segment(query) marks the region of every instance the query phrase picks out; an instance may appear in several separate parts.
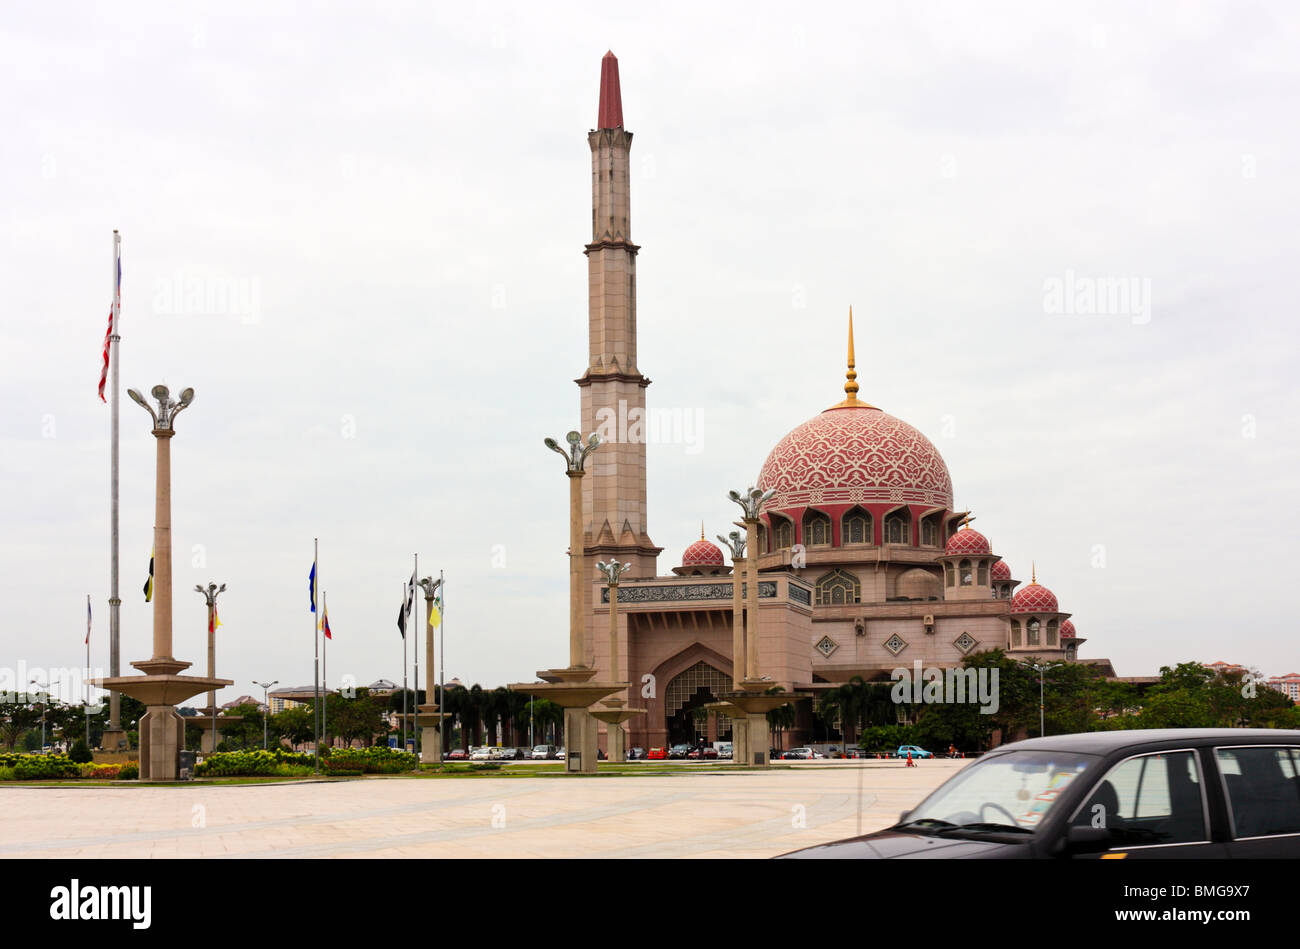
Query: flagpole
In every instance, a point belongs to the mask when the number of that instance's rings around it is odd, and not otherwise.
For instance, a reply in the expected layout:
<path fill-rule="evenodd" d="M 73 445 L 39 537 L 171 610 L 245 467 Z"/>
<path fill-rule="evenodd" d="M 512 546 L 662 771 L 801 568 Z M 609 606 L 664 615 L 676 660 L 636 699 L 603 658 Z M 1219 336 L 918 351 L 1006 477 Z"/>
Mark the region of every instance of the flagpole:
<path fill-rule="evenodd" d="M 403 629 L 403 707 L 401 741 L 401 749 L 404 753 L 406 749 L 407 705 L 407 690 L 408 686 L 407 675 L 407 644 L 405 632 Z M 405 625 L 409 625 L 409 611 L 407 607 L 407 585 L 403 587 L 403 613 Z"/>
<path fill-rule="evenodd" d="M 413 724 L 414 749 L 418 759 L 420 748 L 420 730 L 418 720 L 418 712 L 419 704 L 418 700 L 419 678 L 419 624 L 417 619 L 415 627 L 416 631 L 413 644 L 414 674 L 413 682 L 415 713 Z M 418 553 L 414 553 L 414 576 L 418 579 Z M 419 616 L 419 611 L 415 609 L 415 614 Z"/>
<path fill-rule="evenodd" d="M 87 593 L 88 619 L 86 642 L 86 671 L 83 681 L 84 696 L 83 707 L 85 714 L 87 748 L 91 748 L 90 741 L 89 687 L 90 669 L 90 644 L 89 646 L 91 627 L 91 595 Z"/>
<path fill-rule="evenodd" d="M 120 233 L 115 229 L 113 233 L 113 263 L 111 307 L 113 311 L 113 328 L 109 338 L 111 383 L 110 488 L 110 587 L 109 608 L 110 644 L 109 673 L 112 678 L 120 675 L 119 521 L 119 421 L 120 305 L 119 282 L 120 258 Z M 110 690 L 109 721 L 107 731 L 116 735 L 120 730 L 120 694 Z M 116 747 L 104 750 L 117 751 Z"/>
<path fill-rule="evenodd" d="M 315 772 L 319 773 L 320 765 L 320 652 L 316 613 L 313 608 L 312 615 L 313 635 L 315 654 L 314 673 L 315 677 L 314 684 L 314 730 Z M 313 568 L 314 584 L 312 592 L 312 602 L 315 607 L 315 591 L 320 589 L 320 577 L 318 563 L 318 538 L 314 538 L 314 553 Z"/>
<path fill-rule="evenodd" d="M 323 697 L 321 703 L 321 725 L 322 739 L 327 734 L 327 699 L 328 695 L 327 670 L 328 637 L 321 636 L 322 654 L 322 689 Z M 322 618 L 318 625 L 323 631 L 324 619 L 327 615 L 327 594 L 322 590 Z"/>
<path fill-rule="evenodd" d="M 437 697 L 439 706 L 439 727 L 442 738 L 442 746 L 445 750 L 448 746 L 447 734 L 441 733 L 443 704 L 445 697 L 445 609 L 446 603 L 445 588 L 445 578 L 443 572 L 440 568 L 439 594 L 441 599 L 440 607 L 439 640 L 439 693 Z"/>

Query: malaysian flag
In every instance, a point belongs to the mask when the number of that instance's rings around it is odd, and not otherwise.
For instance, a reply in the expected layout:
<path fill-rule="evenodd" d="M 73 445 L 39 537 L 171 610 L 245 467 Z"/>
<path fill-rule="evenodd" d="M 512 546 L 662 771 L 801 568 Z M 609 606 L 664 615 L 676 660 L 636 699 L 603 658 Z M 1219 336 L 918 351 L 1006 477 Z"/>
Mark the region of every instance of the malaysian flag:
<path fill-rule="evenodd" d="M 121 290 L 121 272 L 120 250 L 116 265 L 117 281 L 113 300 L 110 306 L 107 331 L 104 339 L 101 378 L 99 382 L 98 391 L 101 401 L 106 402 L 104 391 L 108 376 L 110 356 L 110 341 L 114 331 L 114 325 L 115 315 L 120 312 Z"/>

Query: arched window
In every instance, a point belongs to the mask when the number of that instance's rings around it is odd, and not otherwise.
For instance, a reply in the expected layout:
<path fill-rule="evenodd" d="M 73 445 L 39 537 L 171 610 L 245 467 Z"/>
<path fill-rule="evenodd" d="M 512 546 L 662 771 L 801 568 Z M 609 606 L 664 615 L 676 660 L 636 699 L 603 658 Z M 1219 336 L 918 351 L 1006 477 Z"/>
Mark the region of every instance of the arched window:
<path fill-rule="evenodd" d="M 921 544 L 925 546 L 937 547 L 939 544 L 939 524 L 938 519 L 939 515 L 936 514 L 924 519 L 921 523 Z"/>
<path fill-rule="evenodd" d="M 910 520 L 906 511 L 896 511 L 885 518 L 885 542 L 891 544 L 910 544 Z"/>
<path fill-rule="evenodd" d="M 757 531 L 757 540 L 759 552 L 769 552 L 768 541 L 768 531 L 766 526 L 760 521 Z"/>
<path fill-rule="evenodd" d="M 819 511 L 809 510 L 805 515 L 803 522 L 803 538 L 806 546 L 829 546 L 831 542 L 831 522 L 829 516 Z"/>
<path fill-rule="evenodd" d="M 793 543 L 793 523 L 785 518 L 774 518 L 774 525 L 775 549 L 790 548 Z"/>
<path fill-rule="evenodd" d="M 1047 634 L 1046 645 L 1054 647 L 1058 642 L 1058 624 L 1057 620 L 1053 619 L 1048 621 L 1047 628 Z"/>
<path fill-rule="evenodd" d="M 855 507 L 845 514 L 842 523 L 841 544 L 871 544 L 873 540 L 871 515 L 860 508 Z"/>
<path fill-rule="evenodd" d="M 961 586 L 968 586 L 972 585 L 972 569 L 971 560 L 964 559 L 960 562 L 958 570 L 959 580 Z"/>
<path fill-rule="evenodd" d="M 980 560 L 978 568 L 978 583 L 983 586 L 989 584 L 989 572 L 988 561 Z"/>
<path fill-rule="evenodd" d="M 1022 636 L 1021 625 L 1017 620 L 1011 620 L 1011 644 L 1013 648 L 1017 648 L 1022 645 L 1021 636 Z"/>
<path fill-rule="evenodd" d="M 860 599 L 860 582 L 855 575 L 844 570 L 836 569 L 822 576 L 816 583 L 816 605 L 820 606 L 858 603 Z"/>
<path fill-rule="evenodd" d="M 1033 646 L 1039 645 L 1040 641 L 1040 622 L 1035 618 L 1028 621 L 1027 625 L 1028 645 Z"/>
<path fill-rule="evenodd" d="M 954 585 L 954 568 L 951 562 L 947 562 L 945 565 L 945 578 L 946 586 L 951 587 Z"/>

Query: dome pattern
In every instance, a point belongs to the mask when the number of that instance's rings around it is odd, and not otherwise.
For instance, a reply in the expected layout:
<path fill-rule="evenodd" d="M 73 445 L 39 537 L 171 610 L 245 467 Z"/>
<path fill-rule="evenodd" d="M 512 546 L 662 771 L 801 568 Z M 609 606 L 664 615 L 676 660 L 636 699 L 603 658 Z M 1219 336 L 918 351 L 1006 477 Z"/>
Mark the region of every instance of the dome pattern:
<path fill-rule="evenodd" d="M 683 555 L 682 562 L 682 567 L 711 566 L 722 566 L 724 562 L 723 554 L 720 548 L 708 540 L 701 538 L 687 547 Z"/>
<path fill-rule="evenodd" d="M 762 467 L 756 486 L 778 492 L 768 504 L 769 509 L 795 509 L 818 504 L 853 503 L 904 503 L 952 509 L 952 484 L 946 464 L 933 444 L 914 427 L 872 406 L 832 407 L 792 430 L 775 446 Z"/>
<path fill-rule="evenodd" d="M 994 581 L 1008 581 L 1012 580 L 1012 576 L 1010 568 L 1005 561 L 1000 560 L 995 562 L 991 570 L 991 576 Z"/>
<path fill-rule="evenodd" d="M 952 535 L 947 542 L 945 549 L 945 555 L 991 555 L 991 546 L 989 542 L 981 533 L 969 528 L 963 528 Z"/>
<path fill-rule="evenodd" d="M 1016 614 L 1039 613 L 1054 613 L 1059 612 L 1057 597 L 1047 588 L 1035 582 L 1016 592 L 1011 601 L 1011 613 Z"/>
<path fill-rule="evenodd" d="M 1076 628 L 1072 621 L 1067 619 L 1060 624 L 1060 638 L 1063 640 L 1077 638 L 1077 633 Z"/>

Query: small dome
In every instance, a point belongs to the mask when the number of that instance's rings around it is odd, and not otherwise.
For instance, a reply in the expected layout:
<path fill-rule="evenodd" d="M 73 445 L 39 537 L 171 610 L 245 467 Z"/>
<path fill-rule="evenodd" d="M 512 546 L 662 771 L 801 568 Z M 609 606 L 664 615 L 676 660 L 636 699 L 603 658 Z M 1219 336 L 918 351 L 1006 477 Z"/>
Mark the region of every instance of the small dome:
<path fill-rule="evenodd" d="M 725 563 L 721 548 L 702 537 L 687 547 L 682 558 L 682 567 L 721 566 Z"/>
<path fill-rule="evenodd" d="M 991 547 L 989 542 L 981 533 L 966 527 L 951 535 L 945 547 L 945 555 L 986 555 L 991 554 Z"/>
<path fill-rule="evenodd" d="M 1028 586 L 1016 592 L 1011 601 L 1011 613 L 1016 614 L 1039 613 L 1054 613 L 1059 612 L 1059 605 L 1056 597 L 1049 589 L 1037 583 L 1033 582 Z"/>
<path fill-rule="evenodd" d="M 938 599 L 942 596 L 941 580 L 939 576 L 921 568 L 912 568 L 902 573 L 898 578 L 895 585 L 895 596 L 916 600 Z"/>
<path fill-rule="evenodd" d="M 1008 581 L 1012 580 L 1011 570 L 1005 561 L 1000 560 L 995 562 L 991 570 L 991 576 L 994 581 Z"/>
<path fill-rule="evenodd" d="M 1060 638 L 1063 640 L 1077 638 L 1077 632 L 1075 626 L 1072 621 L 1067 619 L 1060 625 Z"/>

